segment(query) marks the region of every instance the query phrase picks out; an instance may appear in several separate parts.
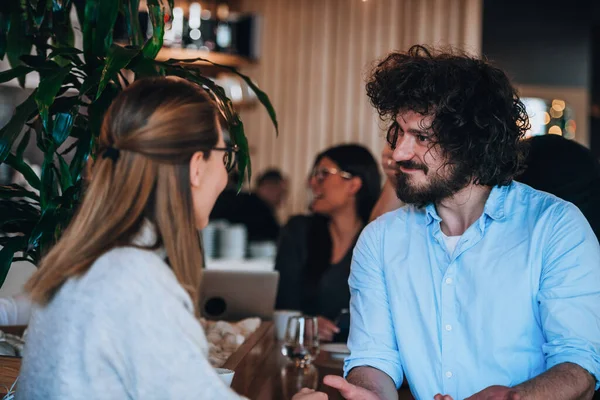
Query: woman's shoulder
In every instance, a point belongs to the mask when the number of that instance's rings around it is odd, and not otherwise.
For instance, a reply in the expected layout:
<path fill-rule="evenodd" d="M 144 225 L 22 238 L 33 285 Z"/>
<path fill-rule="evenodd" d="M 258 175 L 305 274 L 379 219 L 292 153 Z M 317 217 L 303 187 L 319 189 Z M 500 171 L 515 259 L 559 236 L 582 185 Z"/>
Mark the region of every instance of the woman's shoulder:
<path fill-rule="evenodd" d="M 312 216 L 310 215 L 301 214 L 297 214 L 290 217 L 284 228 L 285 229 L 299 229 L 309 227 Z"/>
<path fill-rule="evenodd" d="M 127 304 L 136 303 L 138 307 L 155 306 L 149 303 L 176 301 L 184 304 L 186 308 L 191 306 L 191 301 L 188 295 L 178 282 L 174 274 L 162 257 L 161 252 L 135 247 L 119 247 L 110 250 L 98 258 L 84 275 L 76 279 L 73 283 L 80 294 L 87 293 L 86 297 L 95 299 L 102 298 L 109 304 Z"/>
<path fill-rule="evenodd" d="M 325 218 L 317 215 L 298 214 L 291 217 L 290 218 L 284 228 L 285 230 L 296 231 L 301 231 L 306 232 L 313 227 L 322 225 L 326 227 L 326 222 Z"/>

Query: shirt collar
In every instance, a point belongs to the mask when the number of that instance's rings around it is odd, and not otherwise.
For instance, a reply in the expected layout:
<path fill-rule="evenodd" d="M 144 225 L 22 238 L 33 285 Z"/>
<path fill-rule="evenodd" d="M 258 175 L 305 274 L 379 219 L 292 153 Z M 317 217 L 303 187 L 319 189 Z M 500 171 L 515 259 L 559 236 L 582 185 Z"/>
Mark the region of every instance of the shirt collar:
<path fill-rule="evenodd" d="M 503 186 L 497 186 L 493 187 L 488 198 L 484 207 L 484 214 L 485 214 L 492 219 L 496 220 L 500 220 L 504 219 L 505 215 L 505 203 L 506 197 L 508 192 L 515 183 L 511 183 L 511 184 Z"/>
<path fill-rule="evenodd" d="M 441 222 L 441 218 L 438 214 L 435 206 L 433 203 L 429 203 L 426 207 L 425 209 L 426 213 L 426 224 L 429 225 L 434 221 L 436 221 Z"/>
<path fill-rule="evenodd" d="M 507 193 L 514 184 L 512 183 L 505 186 L 497 186 L 493 187 L 484 207 L 484 214 L 485 214 L 492 219 L 497 220 L 502 220 L 505 216 L 505 201 Z M 426 224 L 428 225 L 435 221 L 441 222 L 441 218 L 438 214 L 434 204 L 430 203 L 425 207 L 426 215 Z"/>

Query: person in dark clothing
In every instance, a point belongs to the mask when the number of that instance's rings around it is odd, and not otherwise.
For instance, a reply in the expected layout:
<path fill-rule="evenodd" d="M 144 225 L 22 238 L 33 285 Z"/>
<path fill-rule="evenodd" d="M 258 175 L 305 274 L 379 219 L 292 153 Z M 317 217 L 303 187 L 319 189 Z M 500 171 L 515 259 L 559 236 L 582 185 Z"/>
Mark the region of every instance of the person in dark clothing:
<path fill-rule="evenodd" d="M 278 169 L 271 168 L 264 171 L 256 180 L 254 193 L 268 205 L 274 214 L 284 203 L 287 197 L 288 191 L 288 184 L 287 180 Z"/>
<path fill-rule="evenodd" d="M 576 205 L 588 221 L 596 236 L 600 241 L 600 162 L 590 150 L 576 142 L 557 135 L 544 135 L 528 139 L 530 148 L 525 172 L 517 178 L 521 182 L 540 190 L 553 194 Z M 596 391 L 593 400 L 600 400 L 600 391 Z"/>
<path fill-rule="evenodd" d="M 249 242 L 271 241 L 275 242 L 279 239 L 280 225 L 276 215 L 276 208 L 280 206 L 285 198 L 287 183 L 282 174 L 278 170 L 270 169 L 260 175 L 256 182 L 256 189 L 254 193 L 238 192 L 237 187 L 237 180 L 234 176 L 230 184 L 220 196 L 217 201 L 210 217 L 211 221 L 218 220 L 226 220 L 231 223 L 246 225 Z"/>
<path fill-rule="evenodd" d="M 578 143 L 557 135 L 544 135 L 528 139 L 529 145 L 529 154 L 526 161 L 527 167 L 523 174 L 516 179 L 538 190 L 550 193 L 574 204 L 579 208 L 590 224 L 596 236 L 600 239 L 600 163 L 591 151 Z"/>
<path fill-rule="evenodd" d="M 314 198 L 310 206 L 313 215 L 292 217 L 281 233 L 275 268 L 281 273 L 276 305 L 278 309 L 295 309 L 307 314 L 319 316 L 319 335 L 324 340 L 331 340 L 339 330 L 333 321 L 349 306 L 350 296 L 348 282 L 353 249 L 359 234 L 368 221 L 371 211 L 379 196 L 381 180 L 377 163 L 367 148 L 352 144 L 331 147 L 316 157 L 309 181 Z"/>

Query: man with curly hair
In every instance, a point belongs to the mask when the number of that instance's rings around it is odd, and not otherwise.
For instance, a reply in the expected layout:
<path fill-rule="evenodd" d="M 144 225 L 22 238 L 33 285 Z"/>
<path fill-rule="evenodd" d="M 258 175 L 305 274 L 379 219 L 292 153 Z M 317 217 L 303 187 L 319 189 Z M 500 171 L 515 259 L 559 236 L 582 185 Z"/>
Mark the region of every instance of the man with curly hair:
<path fill-rule="evenodd" d="M 575 205 L 512 180 L 522 170 L 524 157 L 523 138 L 529 122 L 523 105 L 504 72 L 482 60 L 454 52 L 438 52 L 416 45 L 405 53 L 391 53 L 375 67 L 367 83 L 367 93 L 381 117 L 390 123 L 387 137 L 396 166 L 396 195 L 407 206 L 383 215 L 365 228 L 355 248 L 350 277 L 351 303 L 350 355 L 345 362 L 346 378 L 326 376 L 325 383 L 335 388 L 347 399 L 397 399 L 396 389 L 406 378 L 416 399 L 463 400 L 591 399 L 600 377 L 600 245 L 587 221 Z M 304 397 L 317 396 L 306 391 Z"/>

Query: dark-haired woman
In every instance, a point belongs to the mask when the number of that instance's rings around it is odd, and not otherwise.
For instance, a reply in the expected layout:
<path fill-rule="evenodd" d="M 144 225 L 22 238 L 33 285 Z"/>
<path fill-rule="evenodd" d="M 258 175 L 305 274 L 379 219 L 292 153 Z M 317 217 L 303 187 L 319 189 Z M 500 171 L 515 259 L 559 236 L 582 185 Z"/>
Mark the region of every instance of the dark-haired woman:
<path fill-rule="evenodd" d="M 349 144 L 329 148 L 316 157 L 310 177 L 309 184 L 314 197 L 310 207 L 313 214 L 308 216 L 294 216 L 282 231 L 276 262 L 276 268 L 280 273 L 280 281 L 276 308 L 300 310 L 305 313 L 319 316 L 319 335 L 324 340 L 331 340 L 338 329 L 334 322 L 343 310 L 348 308 L 350 296 L 347 280 L 349 275 L 353 248 L 360 232 L 367 222 L 380 193 L 380 175 L 376 161 L 367 149 L 359 145 Z"/>

